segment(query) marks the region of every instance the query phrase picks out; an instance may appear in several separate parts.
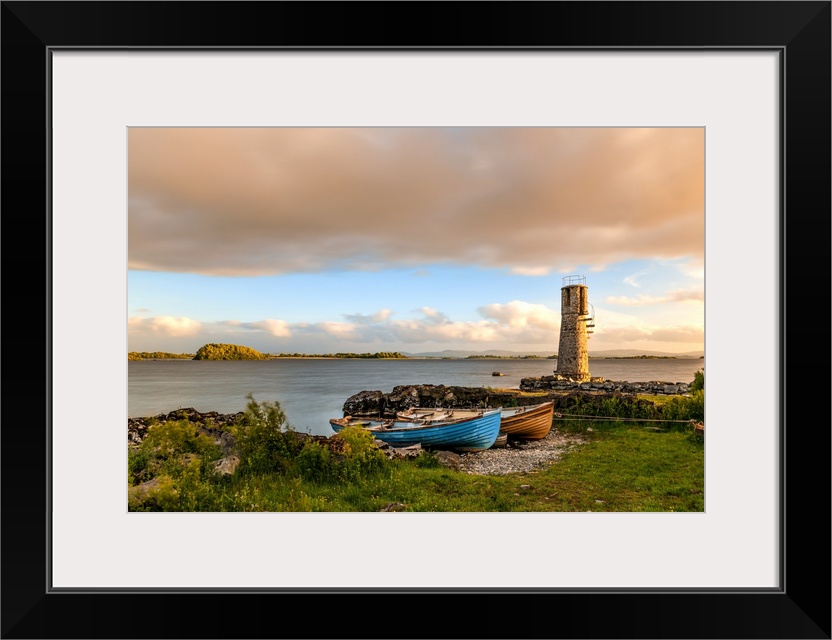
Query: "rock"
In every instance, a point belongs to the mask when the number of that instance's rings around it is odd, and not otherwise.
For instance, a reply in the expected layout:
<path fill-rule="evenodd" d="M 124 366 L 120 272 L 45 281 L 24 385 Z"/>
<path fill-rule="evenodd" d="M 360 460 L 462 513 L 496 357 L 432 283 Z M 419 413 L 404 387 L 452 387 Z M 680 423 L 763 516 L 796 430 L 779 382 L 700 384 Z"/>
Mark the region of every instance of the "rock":
<path fill-rule="evenodd" d="M 173 489 L 169 479 L 167 479 L 167 485 L 161 477 L 157 477 L 135 486 L 128 486 L 128 504 L 133 503 L 141 503 L 154 494 L 157 489 L 167 488 L 166 493 L 169 493 L 169 497 L 174 497 L 178 494 L 177 490 Z"/>
<path fill-rule="evenodd" d="M 240 463 L 240 459 L 238 455 L 234 454 L 215 461 L 214 466 L 213 473 L 217 475 L 233 475 Z"/>
<path fill-rule="evenodd" d="M 421 443 L 406 447 L 388 447 L 386 451 L 387 458 L 392 460 L 416 458 L 421 454 L 422 450 Z"/>
<path fill-rule="evenodd" d="M 435 452 L 435 456 L 439 462 L 441 466 L 455 470 L 460 470 L 460 456 L 453 452 L 445 450 L 439 450 Z"/>
<path fill-rule="evenodd" d="M 379 510 L 379 512 L 398 512 L 406 510 L 406 505 L 397 502 L 393 502 L 388 504 L 384 507 Z"/>
<path fill-rule="evenodd" d="M 371 391 L 362 391 L 349 397 L 343 406 L 344 415 L 363 416 L 377 416 L 382 414 L 384 410 L 384 394 L 379 390 L 373 390 Z"/>
<path fill-rule="evenodd" d="M 689 393 L 689 383 L 675 382 L 677 383 L 657 381 L 631 383 L 627 381 L 608 381 L 601 377 L 591 377 L 589 382 L 578 382 L 555 376 L 543 376 L 535 378 L 522 378 L 519 387 L 520 391 L 533 391 L 548 390 L 569 391 L 580 390 L 596 392 L 610 392 L 614 391 L 632 394 L 636 393 L 676 395 Z"/>
<path fill-rule="evenodd" d="M 150 417 L 128 418 L 128 442 L 138 445 L 142 442 L 152 423 L 164 423 L 170 420 L 186 420 L 200 427 L 200 431 L 214 437 L 216 441 L 221 433 L 226 433 L 227 428 L 239 421 L 243 417 L 244 412 L 229 414 L 220 414 L 216 412 L 211 412 L 203 414 L 192 408 L 186 408 Z M 233 445 L 233 441 L 226 440 L 216 443 L 222 447 Z"/>

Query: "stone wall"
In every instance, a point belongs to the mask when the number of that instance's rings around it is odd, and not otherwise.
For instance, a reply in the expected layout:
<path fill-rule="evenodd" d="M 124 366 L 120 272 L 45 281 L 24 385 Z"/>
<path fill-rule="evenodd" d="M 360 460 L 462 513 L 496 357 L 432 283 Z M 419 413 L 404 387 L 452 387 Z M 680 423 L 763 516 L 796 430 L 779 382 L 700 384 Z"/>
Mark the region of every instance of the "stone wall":
<path fill-rule="evenodd" d="M 454 408 L 527 406 L 550 400 L 554 401 L 556 409 L 572 407 L 575 403 L 614 397 L 624 401 L 636 403 L 651 402 L 637 398 L 637 394 L 662 395 L 679 395 L 687 393 L 689 385 L 685 383 L 653 382 L 595 382 L 579 383 L 554 380 L 553 375 L 542 378 L 526 378 L 522 380 L 520 389 L 495 391 L 482 387 L 466 387 L 435 385 L 419 385 L 397 386 L 388 394 L 378 390 L 361 391 L 348 398 L 342 408 L 344 415 L 361 416 L 395 417 L 396 412 L 415 407 L 431 408 L 435 407 Z M 553 387 L 546 386 L 552 381 L 557 385 Z M 533 395 L 525 393 L 529 391 L 539 392 Z"/>
<path fill-rule="evenodd" d="M 616 392 L 627 394 L 665 395 L 676 395 L 689 393 L 689 383 L 681 382 L 652 381 L 646 382 L 610 381 L 603 380 L 599 381 L 577 382 L 559 379 L 557 375 L 534 378 L 523 378 L 520 382 L 519 390 L 528 392 L 537 391 L 562 391 L 567 392 L 575 390 L 605 392 L 609 393 Z"/>

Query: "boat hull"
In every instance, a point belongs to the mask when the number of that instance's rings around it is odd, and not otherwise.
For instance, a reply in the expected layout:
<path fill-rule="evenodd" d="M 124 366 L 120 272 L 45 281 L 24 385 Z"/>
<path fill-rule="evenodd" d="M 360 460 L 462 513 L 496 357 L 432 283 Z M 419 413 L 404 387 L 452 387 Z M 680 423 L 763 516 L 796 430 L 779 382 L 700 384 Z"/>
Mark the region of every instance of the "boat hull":
<path fill-rule="evenodd" d="M 554 401 L 540 404 L 509 408 L 503 408 L 500 430 L 508 434 L 509 438 L 533 440 L 545 438 L 552 428 L 554 413 Z M 435 408 L 412 408 L 398 414 L 398 418 L 403 420 L 414 419 L 430 420 L 476 415 L 477 411 L 467 410 Z"/>
<path fill-rule="evenodd" d="M 396 447 L 403 447 L 419 444 L 424 447 L 433 448 L 445 448 L 463 451 L 478 451 L 488 449 L 496 442 L 501 426 L 501 409 L 496 409 L 475 417 L 449 421 L 421 424 L 414 422 L 395 421 L 387 428 L 382 426 L 385 421 L 365 420 L 357 423 L 373 432 L 375 438 Z M 329 421 L 336 433 L 352 423 L 347 419 L 334 419 Z"/>
<path fill-rule="evenodd" d="M 522 407 L 504 410 L 501 422 L 501 430 L 507 433 L 510 438 L 517 438 L 533 440 L 545 438 L 550 431 L 553 423 L 554 403 L 550 402 L 530 407 Z"/>

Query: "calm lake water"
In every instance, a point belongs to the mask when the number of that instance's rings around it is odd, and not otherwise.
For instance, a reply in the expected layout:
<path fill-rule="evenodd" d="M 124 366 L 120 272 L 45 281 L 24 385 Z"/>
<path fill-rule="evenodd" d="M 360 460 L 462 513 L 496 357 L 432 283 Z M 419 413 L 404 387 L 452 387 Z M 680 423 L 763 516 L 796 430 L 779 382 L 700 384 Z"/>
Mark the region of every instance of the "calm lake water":
<path fill-rule="evenodd" d="M 128 417 L 148 417 L 188 407 L 204 412 L 232 413 L 244 410 L 248 392 L 258 401 L 278 401 L 285 412 L 288 421 L 296 430 L 316 435 L 332 435 L 329 418 L 341 417 L 343 404 L 353 394 L 366 390 L 389 392 L 397 385 L 437 384 L 478 387 L 483 386 L 518 388 L 521 378 L 551 375 L 556 361 L 547 359 L 515 360 L 457 359 L 451 360 L 276 359 L 263 361 L 129 361 L 128 366 Z M 704 367 L 704 359 L 637 360 L 591 359 L 590 374 L 609 380 L 691 382 L 696 371 Z M 493 371 L 503 372 L 501 377 L 491 376 Z"/>

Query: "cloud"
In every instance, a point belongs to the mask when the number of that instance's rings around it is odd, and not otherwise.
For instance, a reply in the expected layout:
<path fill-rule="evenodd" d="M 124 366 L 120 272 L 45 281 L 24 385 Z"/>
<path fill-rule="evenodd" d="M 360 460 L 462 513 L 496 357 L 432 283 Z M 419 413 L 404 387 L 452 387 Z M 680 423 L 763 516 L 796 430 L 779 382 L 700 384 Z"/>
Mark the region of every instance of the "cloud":
<path fill-rule="evenodd" d="M 328 335 L 341 339 L 358 339 L 357 326 L 353 323 L 337 322 L 331 321 L 316 323 L 312 325 L 313 329 L 319 330 Z"/>
<path fill-rule="evenodd" d="M 684 351 L 701 348 L 704 343 L 704 325 L 699 322 L 682 319 L 660 324 L 626 313 L 620 313 L 604 307 L 596 308 L 596 325 L 591 339 L 590 350 L 597 350 L 617 348 L 638 348 L 674 351 Z"/>
<path fill-rule="evenodd" d="M 704 249 L 704 133 L 696 128 L 619 129 L 474 127 L 454 129 L 426 128 L 379 129 L 239 128 L 129 128 L 129 268 L 231 276 L 310 272 L 336 268 L 373 270 L 389 266 L 418 268 L 428 264 L 464 264 L 506 269 L 523 276 L 572 271 L 577 263 L 592 268 L 624 259 L 701 257 Z"/>
<path fill-rule="evenodd" d="M 237 321 L 228 321 L 227 324 L 245 329 L 264 331 L 276 337 L 288 337 L 292 334 L 288 322 L 281 320 L 267 319 L 261 321 L 244 323 Z"/>
<path fill-rule="evenodd" d="M 373 315 L 353 314 L 346 314 L 344 317 L 352 323 L 362 325 L 382 323 L 388 319 L 392 313 L 392 311 L 388 309 L 382 309 Z"/>
<path fill-rule="evenodd" d="M 544 276 L 548 275 L 552 270 L 548 267 L 513 267 L 510 271 L 511 273 L 516 275 L 533 276 L 533 277 L 540 276 Z"/>
<path fill-rule="evenodd" d="M 647 271 L 641 271 L 626 277 L 623 280 L 624 283 L 637 288 L 641 285 L 637 282 L 637 278 L 648 273 Z"/>
<path fill-rule="evenodd" d="M 132 317 L 128 319 L 128 332 L 133 335 L 153 335 L 175 337 L 195 336 L 202 328 L 202 324 L 198 321 L 185 317 L 158 316 L 148 318 Z"/>
<path fill-rule="evenodd" d="M 700 302 L 704 301 L 704 291 L 700 289 L 688 289 L 671 291 L 663 296 L 657 296 L 641 295 L 637 297 L 617 296 L 609 296 L 604 299 L 605 303 L 614 305 L 629 306 L 644 306 L 683 302 Z"/>
<path fill-rule="evenodd" d="M 558 330 L 560 326 L 560 313 L 555 311 L 544 305 L 527 303 L 523 301 L 516 300 L 505 304 L 495 303 L 479 308 L 480 313 L 487 318 L 494 319 L 500 324 L 512 327 L 535 327 L 547 330 Z"/>
<path fill-rule="evenodd" d="M 188 318 L 161 317 L 129 319 L 129 337 L 134 350 L 194 350 L 201 344 L 218 341 L 244 344 L 268 352 L 304 350 L 310 352 L 407 349 L 407 345 L 445 345 L 452 348 L 472 348 L 476 346 L 543 350 L 549 348 L 555 351 L 558 343 L 560 320 L 559 312 L 544 305 L 518 300 L 503 303 L 493 303 L 478 308 L 479 320 L 454 320 L 435 308 L 423 307 L 415 318 L 396 318 L 385 308 L 368 315 L 354 314 L 345 321 L 328 321 L 313 323 L 291 323 L 278 319 L 251 321 L 228 320 L 219 322 L 201 322 Z M 589 349 L 632 347 L 683 351 L 699 347 L 705 342 L 703 325 L 680 320 L 665 326 L 656 325 L 637 317 L 599 307 L 596 314 L 596 326 Z"/>

